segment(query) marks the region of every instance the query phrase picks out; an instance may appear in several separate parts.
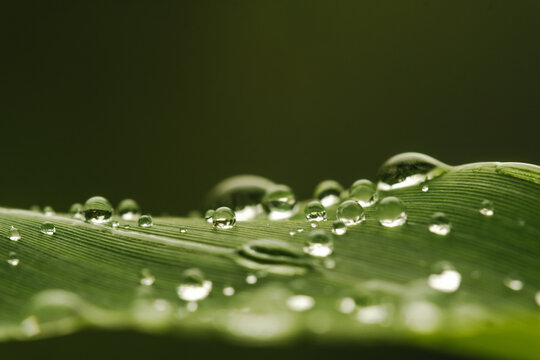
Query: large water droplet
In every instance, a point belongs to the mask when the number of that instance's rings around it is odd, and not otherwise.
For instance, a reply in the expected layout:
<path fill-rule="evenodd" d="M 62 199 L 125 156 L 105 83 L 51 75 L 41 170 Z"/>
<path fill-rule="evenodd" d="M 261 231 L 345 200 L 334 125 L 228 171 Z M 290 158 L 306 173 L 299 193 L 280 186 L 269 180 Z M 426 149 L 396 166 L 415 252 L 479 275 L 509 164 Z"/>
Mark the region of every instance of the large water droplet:
<path fill-rule="evenodd" d="M 318 184 L 314 192 L 314 197 L 320 201 L 323 206 L 328 207 L 339 203 L 341 195 L 344 189 L 341 184 L 336 181 L 332 180 L 325 180 Z"/>
<path fill-rule="evenodd" d="M 74 219 L 84 220 L 83 205 L 80 203 L 75 203 L 71 205 L 68 212 L 69 213 L 71 217 L 76 218 Z"/>
<path fill-rule="evenodd" d="M 457 291 L 460 286 L 462 278 L 461 274 L 458 272 L 451 266 L 447 264 L 442 264 L 437 267 L 442 267 L 442 271 L 438 273 L 431 274 L 428 279 L 428 285 L 432 288 L 438 291 L 442 292 L 449 293 Z"/>
<path fill-rule="evenodd" d="M 138 226 L 143 227 L 152 227 L 153 225 L 153 220 L 151 216 L 149 215 L 141 215 L 138 220 Z"/>
<path fill-rule="evenodd" d="M 417 153 L 402 153 L 387 160 L 380 168 L 377 176 L 379 189 L 386 191 L 404 187 L 413 186 L 434 178 L 446 172 L 451 167 L 433 158 L 423 154 Z"/>
<path fill-rule="evenodd" d="M 20 261 L 15 252 L 10 252 L 8 256 L 7 263 L 12 266 L 14 267 L 19 265 Z"/>
<path fill-rule="evenodd" d="M 99 196 L 94 196 L 87 200 L 83 208 L 85 219 L 89 222 L 95 224 L 99 224 L 108 222 L 111 220 L 113 211 L 112 205 L 110 204 L 108 200 L 103 197 Z"/>
<path fill-rule="evenodd" d="M 212 216 L 214 228 L 219 229 L 230 229 L 234 227 L 236 223 L 236 216 L 234 211 L 227 207 L 221 207 L 216 209 Z"/>
<path fill-rule="evenodd" d="M 137 219 L 140 215 L 140 208 L 138 204 L 135 200 L 131 199 L 123 199 L 118 205 L 117 210 L 119 215 L 125 220 L 133 220 Z"/>
<path fill-rule="evenodd" d="M 333 242 L 332 235 L 323 230 L 315 230 L 310 233 L 308 238 L 303 249 L 306 254 L 316 257 L 327 257 L 333 253 L 334 246 Z"/>
<path fill-rule="evenodd" d="M 378 196 L 376 192 L 376 186 L 369 180 L 365 179 L 361 179 L 354 182 L 351 186 L 349 190 L 349 198 L 356 201 L 363 207 L 368 207 L 376 203 Z"/>
<path fill-rule="evenodd" d="M 18 229 L 13 226 L 11 226 L 9 230 L 7 235 L 8 239 L 12 240 L 13 241 L 17 241 L 21 239 L 21 236 L 18 230 Z"/>
<path fill-rule="evenodd" d="M 483 200 L 481 204 L 480 213 L 485 216 L 493 216 L 494 214 L 494 207 L 493 203 L 489 200 Z"/>
<path fill-rule="evenodd" d="M 346 234 L 347 230 L 347 227 L 343 221 L 339 220 L 335 220 L 332 225 L 332 232 L 337 235 L 342 235 Z"/>
<path fill-rule="evenodd" d="M 270 220 L 278 220 L 290 218 L 295 212 L 296 199 L 294 194 L 288 186 L 284 185 L 272 185 L 267 191 L 263 199 L 264 208 L 268 211 Z"/>
<path fill-rule="evenodd" d="M 53 223 L 49 222 L 45 222 L 41 225 L 40 232 L 47 235 L 53 235 L 56 231 L 55 225 Z"/>
<path fill-rule="evenodd" d="M 180 299 L 190 302 L 194 302 L 199 301 L 204 299 L 208 296 L 212 289 L 212 281 L 205 279 L 204 274 L 199 269 L 193 268 L 187 270 L 183 273 L 182 282 L 177 288 L 177 293 Z"/>
<path fill-rule="evenodd" d="M 296 312 L 301 312 L 309 310 L 315 305 L 315 301 L 311 296 L 305 295 L 295 295 L 290 297 L 286 300 L 286 304 L 289 309 Z"/>
<path fill-rule="evenodd" d="M 358 224 L 365 220 L 364 210 L 361 205 L 357 202 L 353 200 L 346 200 L 338 206 L 336 213 L 337 219 L 342 221 L 346 226 L 353 226 Z"/>
<path fill-rule="evenodd" d="M 380 201 L 377 207 L 377 214 L 380 224 L 386 227 L 393 227 L 400 226 L 405 224 L 407 218 L 406 209 L 403 203 L 398 198 L 394 197 L 387 197 Z"/>
<path fill-rule="evenodd" d="M 315 200 L 310 202 L 305 206 L 304 211 L 305 217 L 307 221 L 312 222 L 316 222 L 325 221 L 327 217 L 327 215 L 325 207 L 319 201 Z"/>
<path fill-rule="evenodd" d="M 441 212 L 436 212 L 438 213 L 433 214 L 431 218 L 431 221 L 429 227 L 429 231 L 435 234 L 442 236 L 444 236 L 450 233 L 451 228 L 451 224 L 445 214 Z"/>

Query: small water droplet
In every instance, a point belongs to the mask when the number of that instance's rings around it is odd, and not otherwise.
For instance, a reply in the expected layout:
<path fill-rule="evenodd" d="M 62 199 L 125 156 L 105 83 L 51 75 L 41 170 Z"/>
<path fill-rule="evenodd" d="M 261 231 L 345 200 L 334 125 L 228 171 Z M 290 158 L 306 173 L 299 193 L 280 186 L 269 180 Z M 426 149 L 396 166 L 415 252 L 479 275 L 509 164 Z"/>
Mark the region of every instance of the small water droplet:
<path fill-rule="evenodd" d="M 303 249 L 306 254 L 316 257 L 326 257 L 332 254 L 334 246 L 333 242 L 332 235 L 323 230 L 313 230 L 309 235 L 309 237 Z"/>
<path fill-rule="evenodd" d="M 439 273 L 431 274 L 428 279 L 428 285 L 435 290 L 442 292 L 449 293 L 457 291 L 460 286 L 462 277 L 460 273 L 453 269 L 448 266 L 444 266 L 444 269 Z"/>
<path fill-rule="evenodd" d="M 208 209 L 205 213 L 204 217 L 207 222 L 209 223 L 213 223 L 213 215 L 215 211 L 214 209 Z"/>
<path fill-rule="evenodd" d="M 185 271 L 183 275 L 181 284 L 177 288 L 177 293 L 180 299 L 190 302 L 194 302 L 199 301 L 204 299 L 208 296 L 212 289 L 212 281 L 205 279 L 204 275 L 199 269 L 193 268 Z"/>
<path fill-rule="evenodd" d="M 71 205 L 68 211 L 71 217 L 76 218 L 74 219 L 84 220 L 83 207 L 84 206 L 80 203 L 75 203 Z"/>
<path fill-rule="evenodd" d="M 108 222 L 111 220 L 113 211 L 112 205 L 110 204 L 108 200 L 103 197 L 99 196 L 95 196 L 88 199 L 85 203 L 83 209 L 85 219 L 89 222 L 95 224 L 100 224 Z"/>
<path fill-rule="evenodd" d="M 431 218 L 431 221 L 429 227 L 429 231 L 433 233 L 441 236 L 445 236 L 450 233 L 451 229 L 451 224 L 445 214 L 441 212 L 436 212 L 438 213 L 433 214 Z"/>
<path fill-rule="evenodd" d="M 18 229 L 13 226 L 11 226 L 8 232 L 8 236 L 7 234 L 8 239 L 12 240 L 13 241 L 17 241 L 21 239 L 21 236 L 18 230 Z"/>
<path fill-rule="evenodd" d="M 293 311 L 300 312 L 306 311 L 311 309 L 315 305 L 315 301 L 311 296 L 305 295 L 295 295 L 290 297 L 286 300 L 286 304 L 289 309 Z"/>
<path fill-rule="evenodd" d="M 485 216 L 493 216 L 494 214 L 494 207 L 493 203 L 489 200 L 483 200 L 481 204 L 480 213 Z"/>
<path fill-rule="evenodd" d="M 347 226 L 345 224 L 342 220 L 335 220 L 332 225 L 332 232 L 337 235 L 342 235 L 346 234 L 347 230 Z"/>
<path fill-rule="evenodd" d="M 404 204 L 398 198 L 394 197 L 387 197 L 380 201 L 377 207 L 377 214 L 380 224 L 386 227 L 396 227 L 405 224 L 407 217 L 406 210 Z"/>
<path fill-rule="evenodd" d="M 336 266 L 336 261 L 334 259 L 330 258 L 325 258 L 323 262 L 324 267 L 328 269 L 334 269 Z"/>
<path fill-rule="evenodd" d="M 296 234 L 296 230 L 290 230 L 289 233 L 290 236 L 295 236 Z"/>
<path fill-rule="evenodd" d="M 179 229 L 180 233 L 184 233 L 188 232 L 188 227 L 184 225 L 180 225 L 182 226 L 179 226 Z"/>
<path fill-rule="evenodd" d="M 37 212 L 41 212 L 41 209 L 39 205 L 31 205 L 29 209 L 31 210 L 29 211 Z"/>
<path fill-rule="evenodd" d="M 522 290 L 524 285 L 522 281 L 518 279 L 510 278 L 505 278 L 504 281 L 504 285 L 510 289 L 514 291 L 518 291 Z"/>
<path fill-rule="evenodd" d="M 51 216 L 55 215 L 55 211 L 54 210 L 51 206 L 46 206 L 43 208 L 43 212 L 45 216 Z"/>
<path fill-rule="evenodd" d="M 7 263 L 12 266 L 15 267 L 19 265 L 20 261 L 15 252 L 10 252 L 8 256 Z"/>
<path fill-rule="evenodd" d="M 379 324 L 384 322 L 388 318 L 389 314 L 388 307 L 383 305 L 372 305 L 359 308 L 356 315 L 357 320 L 362 323 L 367 324 Z"/>
<path fill-rule="evenodd" d="M 421 190 L 423 191 L 421 192 L 428 192 L 429 191 L 429 187 L 426 185 L 424 185 Z"/>
<path fill-rule="evenodd" d="M 115 220 L 115 221 L 112 222 L 111 226 L 115 229 L 117 229 L 120 225 L 120 223 L 119 222 Z"/>
<path fill-rule="evenodd" d="M 328 207 L 339 203 L 341 195 L 344 189 L 341 184 L 336 181 L 332 180 L 325 180 L 318 184 L 314 192 L 314 198 L 319 200 L 324 207 Z"/>
<path fill-rule="evenodd" d="M 287 185 L 272 185 L 267 191 L 263 199 L 263 205 L 268 214 L 270 220 L 278 220 L 290 218 L 295 212 L 296 199 L 292 190 Z"/>
<path fill-rule="evenodd" d="M 21 322 L 20 326 L 22 331 L 25 336 L 30 337 L 34 336 L 40 333 L 40 328 L 39 323 L 36 317 L 34 316 L 29 316 Z"/>
<path fill-rule="evenodd" d="M 151 216 L 149 215 L 143 215 L 139 217 L 138 222 L 138 226 L 143 227 L 152 227 L 153 225 L 153 220 Z"/>
<path fill-rule="evenodd" d="M 125 220 L 133 220 L 137 219 L 140 215 L 140 208 L 138 204 L 135 200 L 131 199 L 124 199 L 118 204 L 117 211 L 120 216 Z"/>
<path fill-rule="evenodd" d="M 298 233 L 301 233 L 305 230 L 303 228 L 299 228 L 295 231 Z"/>
<path fill-rule="evenodd" d="M 316 200 L 310 202 L 305 206 L 304 211 L 305 217 L 307 221 L 312 222 L 316 222 L 325 221 L 327 217 L 326 209 L 325 208 L 322 204 L 322 203 Z"/>
<path fill-rule="evenodd" d="M 140 284 L 145 286 L 149 286 L 153 285 L 155 281 L 155 277 L 152 274 L 149 269 L 144 269 L 141 271 L 141 275 Z"/>
<path fill-rule="evenodd" d="M 53 235 L 56 231 L 55 225 L 53 223 L 49 222 L 45 222 L 41 225 L 40 232 L 47 235 Z"/>
<path fill-rule="evenodd" d="M 349 297 L 345 297 L 339 300 L 338 308 L 341 313 L 348 314 L 352 313 L 356 308 L 356 304 L 353 298 Z"/>
<path fill-rule="evenodd" d="M 227 287 L 224 287 L 222 292 L 224 296 L 233 296 L 235 294 L 235 290 L 234 287 L 230 286 L 225 286 Z"/>
<path fill-rule="evenodd" d="M 354 182 L 351 186 L 349 190 L 349 198 L 356 201 L 363 207 L 368 207 L 376 203 L 378 199 L 378 195 L 376 192 L 376 187 L 374 183 L 369 180 L 365 179 L 361 179 Z"/>
<path fill-rule="evenodd" d="M 234 227 L 236 223 L 236 219 L 235 212 L 230 209 L 231 208 L 225 207 L 221 207 L 216 209 L 212 216 L 214 228 L 219 229 L 230 229 Z"/>
<path fill-rule="evenodd" d="M 440 310 L 435 304 L 425 301 L 416 301 L 405 305 L 403 310 L 405 325 L 411 330 L 418 333 L 422 333 L 426 334 L 435 331 L 439 325 L 440 319 Z"/>
<path fill-rule="evenodd" d="M 353 226 L 361 223 L 365 218 L 364 210 L 361 205 L 357 202 L 353 200 L 346 200 L 338 206 L 336 213 L 337 219 L 342 221 L 346 226 Z"/>
<path fill-rule="evenodd" d="M 540 306 L 540 291 L 538 291 L 537 293 L 536 291 L 535 297 L 535 301 L 538 306 Z"/>
<path fill-rule="evenodd" d="M 188 302 L 186 305 L 186 310 L 193 313 L 193 312 L 197 311 L 198 307 L 198 303 L 194 301 L 192 302 Z"/>
<path fill-rule="evenodd" d="M 251 285 L 256 284 L 258 280 L 257 276 L 253 274 L 250 274 L 246 276 L 246 283 Z"/>

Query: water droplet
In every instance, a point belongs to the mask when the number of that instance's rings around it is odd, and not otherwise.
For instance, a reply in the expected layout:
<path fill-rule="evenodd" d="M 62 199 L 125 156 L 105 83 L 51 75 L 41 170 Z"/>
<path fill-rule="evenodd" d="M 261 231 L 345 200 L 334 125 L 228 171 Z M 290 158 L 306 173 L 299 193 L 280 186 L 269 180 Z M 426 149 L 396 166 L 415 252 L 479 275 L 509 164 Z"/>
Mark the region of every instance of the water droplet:
<path fill-rule="evenodd" d="M 125 220 L 133 220 L 137 219 L 140 215 L 140 208 L 138 204 L 135 200 L 131 199 L 123 199 L 118 205 L 117 210 L 119 215 Z"/>
<path fill-rule="evenodd" d="M 329 258 L 325 258 L 323 262 L 324 267 L 328 269 L 334 269 L 336 267 L 336 263 L 334 259 Z"/>
<path fill-rule="evenodd" d="M 204 217 L 207 222 L 209 223 L 213 223 L 213 215 L 215 211 L 214 209 L 208 209 L 205 213 Z"/>
<path fill-rule="evenodd" d="M 457 291 L 460 286 L 462 277 L 460 273 L 453 269 L 448 266 L 444 266 L 446 267 L 439 273 L 431 274 L 428 279 L 428 285 L 432 288 L 438 291 L 442 292 L 449 293 Z"/>
<path fill-rule="evenodd" d="M 340 200 L 341 194 L 344 190 L 341 184 L 336 181 L 332 180 L 325 180 L 318 184 L 314 192 L 314 198 L 318 199 L 324 207 L 328 207 L 337 204 Z"/>
<path fill-rule="evenodd" d="M 179 226 L 179 229 L 180 233 L 184 233 L 188 232 L 188 227 L 184 225 L 180 225 L 182 226 Z"/>
<path fill-rule="evenodd" d="M 429 187 L 426 185 L 424 185 L 421 190 L 423 191 L 421 192 L 428 192 L 429 191 Z"/>
<path fill-rule="evenodd" d="M 451 229 L 451 224 L 444 213 L 440 212 L 436 212 L 438 213 L 433 214 L 431 218 L 431 221 L 429 227 L 429 231 L 435 234 L 442 236 L 444 236 L 450 233 Z"/>
<path fill-rule="evenodd" d="M 295 231 L 298 233 L 301 233 L 305 230 L 303 228 L 299 228 Z"/>
<path fill-rule="evenodd" d="M 111 205 L 108 200 L 103 197 L 99 196 L 89 198 L 84 205 L 83 210 L 86 221 L 95 224 L 99 224 L 111 221 L 113 209 Z"/>
<path fill-rule="evenodd" d="M 20 261 L 15 252 L 10 252 L 8 256 L 7 263 L 12 266 L 14 267 L 18 266 Z"/>
<path fill-rule="evenodd" d="M 55 215 L 55 211 L 54 210 L 51 206 L 46 206 L 43 208 L 43 212 L 45 216 L 51 216 Z"/>
<path fill-rule="evenodd" d="M 267 212 L 270 220 L 278 220 L 290 218 L 295 212 L 296 199 L 292 190 L 287 185 L 272 185 L 267 191 L 263 199 L 263 205 Z"/>
<path fill-rule="evenodd" d="M 246 276 L 246 283 L 251 285 L 256 284 L 258 280 L 257 276 L 253 274 L 248 274 L 250 275 Z"/>
<path fill-rule="evenodd" d="M 376 186 L 369 180 L 365 179 L 361 179 L 354 182 L 351 186 L 349 190 L 349 198 L 356 201 L 363 207 L 368 207 L 375 204 L 378 199 L 378 195 L 376 192 Z"/>
<path fill-rule="evenodd" d="M 378 188 L 385 191 L 417 185 L 427 180 L 430 180 L 446 172 L 451 167 L 433 158 L 423 154 L 417 153 L 402 153 L 387 160 L 380 168 L 378 174 Z"/>
<path fill-rule="evenodd" d="M 289 233 L 290 236 L 295 236 L 296 234 L 296 230 L 292 229 L 294 230 L 290 230 Z"/>
<path fill-rule="evenodd" d="M 304 211 L 305 217 L 307 221 L 312 222 L 316 222 L 325 221 L 327 216 L 326 210 L 324 206 L 319 201 L 315 200 L 310 202 L 305 206 Z"/>
<path fill-rule="evenodd" d="M 141 275 L 140 284 L 145 286 L 149 286 L 153 285 L 155 281 L 155 277 L 152 274 L 149 269 L 144 269 L 141 271 Z"/>
<path fill-rule="evenodd" d="M 18 230 L 18 229 L 13 226 L 11 226 L 7 236 L 8 238 L 9 239 L 13 241 L 17 241 L 21 239 L 21 236 Z"/>
<path fill-rule="evenodd" d="M 48 235 L 53 235 L 56 231 L 55 225 L 53 223 L 49 222 L 44 222 L 41 226 L 41 230 L 40 228 L 41 233 Z"/>
<path fill-rule="evenodd" d="M 388 307 L 383 305 L 372 305 L 359 308 L 356 315 L 357 320 L 362 323 L 367 324 L 379 324 L 384 322 L 388 318 L 389 312 Z"/>
<path fill-rule="evenodd" d="M 337 235 L 342 235 L 346 234 L 347 230 L 347 227 L 343 221 L 339 220 L 335 220 L 332 225 L 332 232 Z"/>
<path fill-rule="evenodd" d="M 234 287 L 230 286 L 225 286 L 227 287 L 224 287 L 222 292 L 224 296 L 233 296 L 235 294 L 235 290 Z"/>
<path fill-rule="evenodd" d="M 204 279 L 204 275 L 199 269 L 194 268 L 186 270 L 183 274 L 182 283 L 177 287 L 177 293 L 180 299 L 190 302 L 194 302 L 199 301 L 204 299 L 208 296 L 212 289 L 212 281 Z"/>
<path fill-rule="evenodd" d="M 483 200 L 481 204 L 480 213 L 485 216 L 493 216 L 494 214 L 494 207 L 493 203 L 489 200 Z"/>
<path fill-rule="evenodd" d="M 115 229 L 117 229 L 120 225 L 120 223 L 119 222 L 115 220 L 115 221 L 112 222 L 111 226 Z"/>
<path fill-rule="evenodd" d="M 143 227 L 149 227 L 153 226 L 153 220 L 151 216 L 149 215 L 143 215 L 139 217 L 138 222 L 138 226 Z"/>
<path fill-rule="evenodd" d="M 31 210 L 29 211 L 37 212 L 41 212 L 41 209 L 39 205 L 31 205 L 29 209 Z"/>
<path fill-rule="evenodd" d="M 356 308 L 356 304 L 353 298 L 349 297 L 344 297 L 339 301 L 338 308 L 341 313 L 348 314 L 352 313 Z"/>
<path fill-rule="evenodd" d="M 71 217 L 76 218 L 74 219 L 84 220 L 83 207 L 84 206 L 80 203 L 75 203 L 71 205 L 68 212 L 69 213 Z"/>
<path fill-rule="evenodd" d="M 418 333 L 430 333 L 436 330 L 439 325 L 440 319 L 440 310 L 435 304 L 425 301 L 415 301 L 404 306 L 403 310 L 405 325 L 411 330 Z"/>
<path fill-rule="evenodd" d="M 286 304 L 289 309 L 293 311 L 300 312 L 306 311 L 311 309 L 315 305 L 315 301 L 311 296 L 305 295 L 295 295 L 290 297 L 286 300 Z"/>
<path fill-rule="evenodd" d="M 30 316 L 23 320 L 20 325 L 21 329 L 21 330 L 25 336 L 30 337 L 34 336 L 40 333 L 40 328 L 39 323 L 36 317 L 34 316 Z"/>
<path fill-rule="evenodd" d="M 353 226 L 358 224 L 365 220 L 364 210 L 361 205 L 357 202 L 353 200 L 347 200 L 341 203 L 337 209 L 336 214 L 337 219 L 342 221 L 346 226 Z"/>
<path fill-rule="evenodd" d="M 504 281 L 504 285 L 510 289 L 514 291 L 518 291 L 522 290 L 524 285 L 522 281 L 518 279 L 509 278 L 505 278 Z"/>
<path fill-rule="evenodd" d="M 386 227 L 396 227 L 405 224 L 407 217 L 406 210 L 404 204 L 398 198 L 394 197 L 387 197 L 380 201 L 377 208 L 377 214 L 380 224 Z"/>
<path fill-rule="evenodd" d="M 332 254 L 334 246 L 333 243 L 332 235 L 323 230 L 313 230 L 309 235 L 309 237 L 303 249 L 306 254 L 316 257 L 326 257 Z"/>
<path fill-rule="evenodd" d="M 188 302 L 186 305 L 186 310 L 193 313 L 193 312 L 197 311 L 198 307 L 198 303 L 196 302 Z"/>
<path fill-rule="evenodd" d="M 214 228 L 219 229 L 230 229 L 234 227 L 236 223 L 236 217 L 234 212 L 230 208 L 226 207 L 221 207 L 216 209 L 212 217 L 213 221 Z"/>
<path fill-rule="evenodd" d="M 538 291 L 537 293 L 536 291 L 535 297 L 535 301 L 538 306 L 540 306 L 540 291 Z"/>

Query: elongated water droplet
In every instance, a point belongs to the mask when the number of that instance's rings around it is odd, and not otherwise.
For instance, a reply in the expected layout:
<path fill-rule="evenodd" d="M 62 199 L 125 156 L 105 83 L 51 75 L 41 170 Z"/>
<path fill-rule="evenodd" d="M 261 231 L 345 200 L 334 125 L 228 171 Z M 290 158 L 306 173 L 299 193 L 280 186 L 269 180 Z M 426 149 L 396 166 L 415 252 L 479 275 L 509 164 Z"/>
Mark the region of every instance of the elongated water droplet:
<path fill-rule="evenodd" d="M 230 286 L 225 286 L 222 291 L 223 295 L 228 296 L 233 296 L 235 294 L 235 290 L 234 287 Z"/>
<path fill-rule="evenodd" d="M 108 222 L 111 220 L 113 211 L 112 205 L 110 204 L 108 200 L 103 197 L 99 196 L 94 196 L 87 200 L 83 208 L 85 219 L 89 222 L 95 224 L 99 224 Z"/>
<path fill-rule="evenodd" d="M 361 179 L 354 182 L 351 186 L 349 190 L 349 198 L 356 201 L 363 207 L 368 207 L 376 203 L 378 196 L 376 192 L 376 186 L 369 180 L 365 179 Z"/>
<path fill-rule="evenodd" d="M 205 279 L 204 274 L 199 269 L 193 268 L 186 270 L 183 274 L 181 284 L 177 288 L 177 293 L 180 299 L 190 302 L 194 302 L 199 301 L 204 299 L 208 296 L 212 289 L 212 281 Z"/>
<path fill-rule="evenodd" d="M 214 209 L 208 209 L 205 213 L 204 217 L 207 222 L 209 223 L 213 223 L 213 215 L 215 211 Z"/>
<path fill-rule="evenodd" d="M 394 197 L 387 197 L 382 200 L 378 203 L 377 210 L 377 214 L 380 224 L 386 227 L 394 227 L 403 225 L 406 221 L 407 217 L 406 210 L 404 204 L 398 198 Z"/>
<path fill-rule="evenodd" d="M 153 220 L 151 216 L 149 215 L 141 215 L 138 220 L 138 226 L 143 227 L 149 227 L 153 226 Z"/>
<path fill-rule="evenodd" d="M 71 217 L 76 218 L 74 219 L 84 220 L 83 205 L 80 203 L 75 203 L 71 205 L 68 211 Z"/>
<path fill-rule="evenodd" d="M 10 252 L 8 256 L 7 263 L 12 266 L 15 267 L 19 265 L 20 261 L 15 252 Z"/>
<path fill-rule="evenodd" d="M 504 285 L 510 289 L 514 291 L 519 291 L 523 289 L 523 283 L 521 280 L 512 278 L 505 278 L 504 281 Z"/>
<path fill-rule="evenodd" d="M 230 229 L 234 227 L 236 223 L 236 216 L 234 211 L 227 207 L 221 207 L 216 209 L 212 216 L 214 228 L 219 229 Z"/>
<path fill-rule="evenodd" d="M 429 227 L 429 231 L 433 233 L 441 236 L 445 236 L 450 233 L 451 229 L 451 224 L 450 222 L 444 213 L 440 212 L 439 212 L 432 215 L 431 220 Z"/>
<path fill-rule="evenodd" d="M 353 200 L 346 200 L 338 206 L 336 213 L 337 219 L 342 221 L 346 226 L 353 226 L 361 223 L 365 218 L 364 210 L 361 205 L 357 202 Z"/>
<path fill-rule="evenodd" d="M 347 227 L 343 221 L 339 220 L 335 220 L 332 225 L 332 232 L 337 235 L 342 235 L 346 234 L 347 230 Z"/>
<path fill-rule="evenodd" d="M 53 235 L 56 231 L 55 225 L 53 223 L 49 222 L 45 222 L 41 225 L 40 232 L 47 235 Z"/>
<path fill-rule="evenodd" d="M 296 312 L 301 312 L 309 310 L 315 305 L 315 301 L 311 296 L 305 295 L 295 295 L 290 297 L 286 300 L 286 304 L 289 309 Z"/>
<path fill-rule="evenodd" d="M 303 249 L 306 254 L 316 257 L 327 257 L 333 253 L 334 246 L 333 242 L 332 235 L 323 230 L 315 230 L 310 233 L 308 238 Z"/>
<path fill-rule="evenodd" d="M 140 215 L 140 208 L 138 204 L 135 200 L 131 199 L 123 199 L 118 205 L 117 210 L 119 215 L 125 220 L 133 220 L 137 219 Z"/>
<path fill-rule="evenodd" d="M 449 293 L 457 291 L 460 286 L 462 278 L 461 274 L 454 269 L 451 265 L 447 264 L 441 264 L 436 266 L 442 268 L 442 271 L 430 275 L 428 279 L 428 285 L 432 288 L 438 291 L 442 292 Z"/>
<path fill-rule="evenodd" d="M 141 271 L 141 275 L 140 284 L 145 286 L 149 286 L 153 285 L 155 281 L 155 277 L 152 274 L 149 269 L 144 269 Z"/>
<path fill-rule="evenodd" d="M 446 172 L 451 167 L 433 158 L 423 154 L 417 153 L 402 153 L 387 160 L 380 168 L 377 176 L 379 189 L 386 191 L 404 187 L 413 186 L 434 178 Z"/>
<path fill-rule="evenodd" d="M 8 239 L 12 240 L 13 241 L 17 241 L 21 239 L 21 236 L 18 230 L 18 229 L 13 226 L 11 226 L 8 232 L 8 236 L 7 234 Z"/>
<path fill-rule="evenodd" d="M 325 180 L 318 184 L 314 192 L 314 198 L 319 200 L 324 207 L 328 207 L 333 205 L 339 203 L 341 195 L 344 189 L 341 184 L 336 181 L 332 180 Z"/>
<path fill-rule="evenodd" d="M 494 207 L 493 203 L 489 200 L 483 200 L 481 204 L 480 213 L 485 216 L 493 216 L 494 214 Z"/>
<path fill-rule="evenodd" d="M 51 216 L 55 215 L 55 211 L 54 210 L 51 206 L 46 206 L 43 208 L 43 212 L 45 216 Z"/>
<path fill-rule="evenodd" d="M 305 216 L 307 221 L 312 222 L 316 222 L 325 221 L 327 217 L 327 215 L 325 207 L 319 201 L 315 200 L 310 202 L 305 206 L 304 211 Z"/>
<path fill-rule="evenodd" d="M 267 191 L 263 199 L 263 205 L 268 214 L 270 220 L 278 220 L 290 218 L 295 212 L 296 199 L 292 190 L 287 185 L 272 185 Z"/>

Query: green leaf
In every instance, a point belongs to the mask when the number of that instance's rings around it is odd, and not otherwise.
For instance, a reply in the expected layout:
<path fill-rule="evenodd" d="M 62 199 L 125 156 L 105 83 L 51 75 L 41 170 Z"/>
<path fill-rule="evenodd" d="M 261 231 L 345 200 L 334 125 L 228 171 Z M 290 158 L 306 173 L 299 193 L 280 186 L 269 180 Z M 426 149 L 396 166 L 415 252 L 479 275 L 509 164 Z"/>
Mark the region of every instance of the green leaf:
<path fill-rule="evenodd" d="M 91 224 L 62 215 L 46 216 L 38 212 L 0 208 L 0 228 L 6 235 L 0 245 L 0 310 L 0 341 L 44 338 L 76 332 L 82 329 L 107 330 L 127 329 L 157 334 L 167 333 L 183 338 L 189 333 L 204 339 L 219 338 L 235 342 L 273 346 L 302 339 L 310 343 L 340 344 L 353 342 L 369 346 L 375 342 L 409 346 L 471 356 L 494 356 L 511 359 L 535 359 L 540 352 L 540 309 L 534 298 L 540 289 L 539 271 L 540 247 L 540 168 L 533 165 L 510 163 L 480 163 L 451 168 L 426 183 L 430 191 L 421 191 L 422 184 L 379 193 L 381 197 L 396 196 L 406 205 L 407 223 L 401 227 L 385 228 L 377 221 L 375 205 L 366 209 L 366 220 L 341 236 L 334 236 L 335 253 L 327 259 L 312 258 L 301 251 L 311 229 L 300 215 L 290 220 L 277 221 L 257 220 L 239 223 L 231 230 L 216 230 L 202 218 L 154 218 L 152 227 L 138 227 L 136 221 L 120 220 L 120 227 Z M 197 267 L 212 284 L 212 290 L 206 299 L 189 304 L 179 298 L 177 291 L 185 270 Z M 429 275 L 437 275 L 446 265 L 461 274 L 461 282 L 456 292 L 440 292 L 428 286 Z M 442 211 L 451 223 L 451 232 L 444 237 L 428 231 L 431 215 Z M 494 214 L 486 217 L 479 212 L 483 199 L 494 203 Z M 43 234 L 40 229 L 44 221 L 51 221 L 57 229 L 54 235 Z M 21 240 L 14 241 L 7 238 L 12 225 L 19 230 Z M 156 278 L 152 285 L 141 285 L 143 276 Z M 332 220 L 320 224 L 318 228 L 330 231 Z M 231 286 L 236 294 L 226 297 L 222 290 Z M 335 206 L 328 209 L 329 219 L 334 219 Z M 290 230 L 305 229 L 290 236 Z M 181 226 L 187 226 L 187 232 L 180 232 Z"/>

